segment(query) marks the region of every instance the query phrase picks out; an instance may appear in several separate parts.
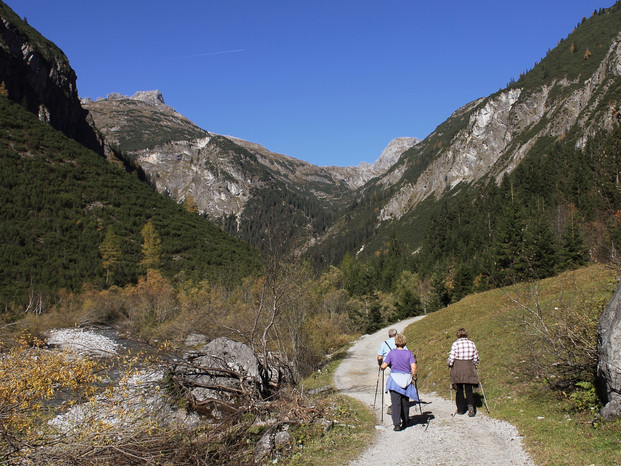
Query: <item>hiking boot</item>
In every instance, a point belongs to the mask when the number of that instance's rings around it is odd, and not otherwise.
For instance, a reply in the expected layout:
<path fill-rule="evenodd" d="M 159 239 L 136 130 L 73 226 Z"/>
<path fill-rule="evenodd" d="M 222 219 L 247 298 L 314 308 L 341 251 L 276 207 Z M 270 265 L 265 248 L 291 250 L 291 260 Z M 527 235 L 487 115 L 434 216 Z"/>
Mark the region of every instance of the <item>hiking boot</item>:
<path fill-rule="evenodd" d="M 473 406 L 471 405 L 469 405 L 468 408 L 468 416 L 470 417 L 474 417 L 475 415 L 475 411 Z"/>
<path fill-rule="evenodd" d="M 404 430 L 404 427 L 401 425 L 397 425 L 393 427 L 393 431 L 398 431 L 396 432 Z"/>

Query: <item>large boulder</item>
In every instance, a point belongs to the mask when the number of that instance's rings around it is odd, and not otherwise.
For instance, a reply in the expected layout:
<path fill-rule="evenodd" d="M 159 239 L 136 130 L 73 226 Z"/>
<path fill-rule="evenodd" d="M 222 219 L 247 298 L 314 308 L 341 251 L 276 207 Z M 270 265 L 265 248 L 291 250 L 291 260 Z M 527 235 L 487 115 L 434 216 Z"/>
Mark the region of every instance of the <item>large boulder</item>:
<path fill-rule="evenodd" d="M 176 363 L 171 369 L 173 379 L 185 392 L 190 399 L 192 407 L 201 413 L 220 419 L 224 414 L 266 399 L 284 382 L 291 380 L 273 358 L 266 364 L 258 358 L 251 348 L 244 344 L 221 336 L 196 350 L 188 351 L 180 362 Z"/>
<path fill-rule="evenodd" d="M 598 376 L 600 384 L 600 394 L 606 404 L 599 413 L 606 419 L 612 419 L 621 418 L 621 282 L 599 320 L 598 333 L 598 353 L 599 357 L 598 368 Z"/>

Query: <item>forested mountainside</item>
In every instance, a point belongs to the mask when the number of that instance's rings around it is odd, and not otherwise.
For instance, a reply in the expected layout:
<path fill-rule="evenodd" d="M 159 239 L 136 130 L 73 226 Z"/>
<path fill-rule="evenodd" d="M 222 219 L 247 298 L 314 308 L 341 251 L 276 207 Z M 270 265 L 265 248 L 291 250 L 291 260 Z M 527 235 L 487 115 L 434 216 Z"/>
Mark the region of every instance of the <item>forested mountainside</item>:
<path fill-rule="evenodd" d="M 457 273 L 471 291 L 480 281 L 489 281 L 498 271 L 513 267 L 521 260 L 526 262 L 520 267 L 534 268 L 525 250 L 532 246 L 536 229 L 546 229 L 547 243 L 554 252 L 573 234 L 583 242 L 583 261 L 587 250 L 597 260 L 614 258 L 619 247 L 618 224 L 615 215 L 620 207 L 618 197 L 619 175 L 618 131 L 621 103 L 621 4 L 616 4 L 585 19 L 532 69 L 500 91 L 460 108 L 427 138 L 407 151 L 386 174 L 369 182 L 361 195 L 309 254 L 328 263 L 339 263 L 348 252 L 373 263 L 373 274 L 377 277 L 403 269 L 393 263 L 409 263 L 408 268 L 451 288 Z M 507 221 L 520 235 L 507 238 Z M 502 260 L 497 256 L 504 247 L 511 259 Z M 391 281 L 384 277 L 382 289 Z"/>
<path fill-rule="evenodd" d="M 260 260 L 258 251 L 243 242 L 228 235 L 201 217 L 159 194 L 136 176 L 126 172 L 120 164 L 111 163 L 59 132 L 4 96 L 0 95 L 0 274 L 0 301 L 5 309 L 15 306 L 22 309 L 34 301 L 44 306 L 62 289 L 76 291 L 89 284 L 95 287 L 135 283 L 148 267 L 156 267 L 166 276 L 184 280 L 223 282 L 238 280 L 259 270 Z"/>

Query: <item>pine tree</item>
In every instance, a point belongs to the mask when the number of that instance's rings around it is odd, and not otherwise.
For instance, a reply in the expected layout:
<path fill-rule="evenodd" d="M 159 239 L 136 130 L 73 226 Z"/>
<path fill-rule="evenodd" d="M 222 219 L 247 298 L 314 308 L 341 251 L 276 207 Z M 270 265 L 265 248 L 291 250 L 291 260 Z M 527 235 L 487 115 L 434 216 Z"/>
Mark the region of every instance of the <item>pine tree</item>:
<path fill-rule="evenodd" d="M 545 278 L 554 275 L 557 256 L 555 240 L 550 223 L 543 209 L 539 215 L 529 221 L 524 237 L 524 243 L 525 256 L 532 271 L 535 278 Z"/>
<path fill-rule="evenodd" d="M 453 300 L 458 301 L 467 295 L 471 293 L 473 288 L 474 278 L 472 271 L 467 265 L 462 263 L 458 266 L 454 276 L 453 283 Z"/>
<path fill-rule="evenodd" d="M 423 314 L 423 309 L 420 297 L 411 289 L 403 289 L 399 294 L 397 301 L 394 304 L 397 311 L 397 317 L 400 319 L 417 316 Z"/>
<path fill-rule="evenodd" d="M 588 251 L 585 245 L 585 240 L 579 227 L 572 218 L 572 220 L 565 231 L 562 240 L 562 245 L 560 253 L 561 259 L 561 265 L 562 269 L 575 268 L 586 264 L 588 257 Z"/>
<path fill-rule="evenodd" d="M 381 328 L 383 324 L 383 318 L 381 312 L 381 305 L 378 297 L 375 293 L 369 298 L 368 309 L 368 315 L 366 329 L 367 334 L 373 333 Z"/>
<path fill-rule="evenodd" d="M 430 280 L 432 289 L 429 304 L 429 311 L 435 311 L 451 304 L 452 300 L 451 293 L 446 282 L 446 277 L 442 271 L 442 267 L 438 266 L 437 270 L 432 275 Z"/>
<path fill-rule="evenodd" d="M 496 230 L 496 237 L 491 249 L 494 262 L 494 269 L 492 272 L 492 276 L 498 286 L 509 284 L 516 275 L 520 275 L 526 269 L 527 265 L 522 256 L 523 249 L 524 223 L 522 216 L 516 202 L 511 202 L 504 211 L 498 222 L 498 226 Z"/>

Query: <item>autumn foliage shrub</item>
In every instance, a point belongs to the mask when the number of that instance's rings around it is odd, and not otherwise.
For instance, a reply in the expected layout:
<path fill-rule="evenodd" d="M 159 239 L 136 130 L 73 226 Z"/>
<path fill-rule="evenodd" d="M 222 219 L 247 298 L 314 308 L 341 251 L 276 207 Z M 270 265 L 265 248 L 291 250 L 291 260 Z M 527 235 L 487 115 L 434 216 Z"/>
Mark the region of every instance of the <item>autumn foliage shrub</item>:
<path fill-rule="evenodd" d="M 165 277 L 157 269 L 150 269 L 136 284 L 99 290 L 86 286 L 81 293 L 61 292 L 56 308 L 40 316 L 29 316 L 22 324 L 43 338 L 48 328 L 86 327 L 95 325 L 112 325 L 145 341 L 158 342 L 167 341 L 177 347 L 183 347 L 189 334 L 201 334 L 208 341 L 221 336 L 229 337 L 249 345 L 257 354 L 265 358 L 268 353 L 274 353 L 299 376 L 312 372 L 328 355 L 352 340 L 357 332 L 350 316 L 362 312 L 342 287 L 342 278 L 335 268 L 317 279 L 306 264 L 280 264 L 260 276 L 248 277 L 238 282 L 235 286 L 218 284 L 205 280 L 197 282 L 179 277 L 175 281 Z"/>
<path fill-rule="evenodd" d="M 43 348 L 40 340 L 34 339 L 34 348 L 31 344 L 33 340 L 29 335 L 25 335 L 21 340 L 19 345 L 3 353 L 0 358 L 0 458 L 5 458 L 28 445 L 48 416 L 47 404 L 59 391 L 68 390 L 72 392 L 72 403 L 94 394 L 94 383 L 98 381 L 96 362 L 86 357 L 82 357 L 70 352 L 52 352 Z"/>

